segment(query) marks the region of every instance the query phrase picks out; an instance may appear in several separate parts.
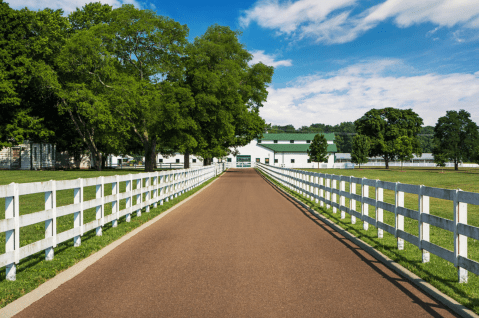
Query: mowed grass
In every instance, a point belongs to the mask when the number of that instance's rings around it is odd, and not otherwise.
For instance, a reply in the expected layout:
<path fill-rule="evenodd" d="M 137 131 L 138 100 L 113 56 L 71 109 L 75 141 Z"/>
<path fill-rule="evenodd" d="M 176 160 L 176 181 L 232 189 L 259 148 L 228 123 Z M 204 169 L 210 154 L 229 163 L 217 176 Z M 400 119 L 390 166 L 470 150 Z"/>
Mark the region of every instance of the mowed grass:
<path fill-rule="evenodd" d="M 397 239 L 391 234 L 384 232 L 382 240 L 378 238 L 378 229 L 370 225 L 368 230 L 363 230 L 363 222 L 358 220 L 352 225 L 350 215 L 346 213 L 346 218 L 342 220 L 340 211 L 333 213 L 332 209 L 321 208 L 318 204 L 294 192 L 295 196 L 306 202 L 315 209 L 334 222 L 430 283 L 434 286 L 464 305 L 479 313 L 479 276 L 469 272 L 469 282 L 462 284 L 458 283 L 457 269 L 452 264 L 437 256 L 431 254 L 429 263 L 422 263 L 422 252 L 412 244 L 405 242 L 405 248 L 401 251 L 397 249 Z M 385 169 L 375 168 L 371 169 L 341 170 L 337 169 L 303 169 L 309 171 L 348 176 L 363 177 L 385 181 L 396 182 L 448 189 L 460 189 L 471 192 L 479 192 L 479 169 L 468 169 L 456 171 L 448 169 L 442 173 L 442 169 L 406 169 L 402 172 L 398 169 Z M 430 225 L 430 242 L 452 251 L 454 250 L 453 241 L 453 233 Z M 453 220 L 453 202 L 444 200 L 430 198 L 430 214 Z M 479 206 L 468 205 L 468 224 L 479 227 Z M 468 238 L 468 258 L 479 261 L 479 241 Z M 418 236 L 418 221 L 405 217 L 405 232 Z M 418 196 L 405 193 L 405 207 L 418 211 Z M 384 222 L 392 226 L 396 225 L 394 212 L 384 211 Z M 394 205 L 394 191 L 384 190 L 384 201 Z M 370 205 L 368 211 L 370 217 L 375 218 L 375 208 Z M 375 198 L 375 187 L 369 187 L 369 197 Z M 360 204 L 356 202 L 356 211 L 361 211 Z M 357 184 L 356 193 L 360 195 L 360 186 Z M 346 191 L 349 191 L 349 184 L 346 183 Z M 349 201 L 346 197 L 346 206 L 349 206 Z M 335 201 L 339 203 L 339 195 Z"/>
<path fill-rule="evenodd" d="M 116 228 L 111 227 L 111 223 L 105 224 L 102 236 L 96 236 L 95 230 L 87 232 L 81 237 L 81 247 L 74 247 L 72 239 L 58 245 L 54 250 L 54 260 L 45 262 L 45 255 L 43 251 L 21 260 L 17 267 L 17 281 L 6 281 L 5 267 L 0 267 L 0 308 L 17 299 L 51 278 L 119 238 L 165 211 L 172 206 L 198 191 L 213 180 L 213 178 L 188 192 L 153 209 L 147 214 L 143 208 L 141 216 L 137 217 L 136 213 L 131 213 L 131 222 L 126 222 L 125 216 L 121 217 Z M 0 185 L 16 182 L 21 183 L 71 179 L 126 174 L 136 174 L 144 171 L 124 170 L 88 171 L 0 171 Z M 45 222 L 40 222 L 20 229 L 20 247 L 45 238 Z M 20 196 L 20 215 L 31 213 L 44 210 L 44 193 Z M 73 214 L 57 218 L 57 234 L 73 228 Z M 57 191 L 57 206 L 73 204 L 73 190 Z M 84 224 L 96 219 L 96 212 L 93 208 L 84 211 Z M 95 186 L 84 188 L 84 201 L 95 198 Z M 5 200 L 3 197 L 0 201 L 0 219 L 5 219 Z M 5 252 L 5 233 L 0 233 L 0 254 Z M 104 189 L 105 195 L 111 195 L 111 184 L 105 184 Z M 111 203 L 105 205 L 105 216 L 112 213 Z M 125 182 L 120 182 L 120 192 L 125 192 L 126 188 Z M 125 208 L 125 200 L 120 200 L 120 210 Z M 136 190 L 137 184 L 134 179 L 132 188 Z M 133 196 L 133 205 L 136 205 L 136 196 Z"/>

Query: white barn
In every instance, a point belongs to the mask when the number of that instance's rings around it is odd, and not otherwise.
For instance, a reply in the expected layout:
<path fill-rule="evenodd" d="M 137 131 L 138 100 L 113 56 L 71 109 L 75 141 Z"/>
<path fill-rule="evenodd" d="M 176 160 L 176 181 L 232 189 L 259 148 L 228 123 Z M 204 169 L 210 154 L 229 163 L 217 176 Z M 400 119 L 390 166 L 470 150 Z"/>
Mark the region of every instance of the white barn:
<path fill-rule="evenodd" d="M 316 133 L 282 133 L 278 134 L 264 134 L 263 138 L 259 140 L 255 139 L 245 146 L 238 148 L 239 153 L 235 156 L 232 154 L 227 157 L 227 161 L 239 167 L 244 166 L 250 166 L 254 162 L 258 162 L 281 167 L 296 168 L 315 168 L 319 165 L 310 161 L 307 151 Z M 328 151 L 330 154 L 327 163 L 322 164 L 321 167 L 333 167 L 335 160 L 335 154 L 337 151 L 337 147 L 334 143 L 335 137 L 333 133 L 324 134 L 328 143 Z"/>

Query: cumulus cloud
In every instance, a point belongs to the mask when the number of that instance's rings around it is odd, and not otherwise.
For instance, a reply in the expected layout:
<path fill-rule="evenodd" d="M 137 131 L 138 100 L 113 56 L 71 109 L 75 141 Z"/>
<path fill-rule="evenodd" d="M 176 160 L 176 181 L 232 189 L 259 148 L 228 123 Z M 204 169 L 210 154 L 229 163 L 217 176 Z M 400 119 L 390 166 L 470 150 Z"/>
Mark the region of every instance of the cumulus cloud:
<path fill-rule="evenodd" d="M 58 9 L 63 9 L 66 15 L 71 12 L 76 10 L 76 8 L 80 8 L 89 3 L 93 0 L 14 0 L 9 3 L 10 7 L 16 9 L 21 9 L 26 7 L 31 10 L 40 10 L 45 8 Z M 123 4 L 134 4 L 136 7 L 141 8 L 141 6 L 139 2 L 135 0 L 94 0 L 104 4 L 108 4 L 115 8 L 119 7 Z"/>
<path fill-rule="evenodd" d="M 388 0 L 358 13 L 351 13 L 361 4 L 361 0 L 326 0 L 322 1 L 310 0 L 303 0 L 283 2 L 279 0 L 260 0 L 250 9 L 245 11 L 240 18 L 240 22 L 243 27 L 247 27 L 251 22 L 255 22 L 262 27 L 276 30 L 280 33 L 300 39 L 306 37 L 312 38 L 319 42 L 328 43 L 345 43 L 353 40 L 368 30 L 385 20 L 392 19 L 398 27 L 408 27 L 414 24 L 429 22 L 441 27 L 450 27 L 458 25 L 468 28 L 479 28 L 479 0 Z"/>
<path fill-rule="evenodd" d="M 444 75 L 434 73 L 414 76 L 395 76 L 387 75 L 391 69 L 402 66 L 401 60 L 379 60 L 349 66 L 338 71 L 322 75 L 313 75 L 299 78 L 285 88 L 278 88 L 270 87 L 267 101 L 261 111 L 261 115 L 267 122 L 277 124 L 292 124 L 298 127 L 315 123 L 337 124 L 344 121 L 354 121 L 373 108 L 393 107 L 403 109 L 412 109 L 422 117 L 426 125 L 435 125 L 438 118 L 444 116 L 447 110 L 455 110 L 464 109 L 470 112 L 473 120 L 479 124 L 479 114 L 477 110 L 477 101 L 479 97 L 479 72 L 472 74 L 459 73 Z"/>
<path fill-rule="evenodd" d="M 274 60 L 276 59 L 276 55 L 269 55 L 264 53 L 264 50 L 259 50 L 250 52 L 253 56 L 253 58 L 250 64 L 255 64 L 259 62 L 261 62 L 266 65 L 276 67 L 274 68 L 281 66 L 292 66 L 292 60 L 288 59 L 289 60 Z"/>

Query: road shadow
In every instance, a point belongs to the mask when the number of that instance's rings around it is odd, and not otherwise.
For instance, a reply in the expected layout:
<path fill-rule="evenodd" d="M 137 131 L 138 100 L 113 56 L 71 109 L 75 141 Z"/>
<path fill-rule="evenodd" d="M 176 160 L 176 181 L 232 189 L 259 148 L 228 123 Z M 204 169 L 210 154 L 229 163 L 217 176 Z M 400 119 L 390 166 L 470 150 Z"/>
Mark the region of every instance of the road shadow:
<path fill-rule="evenodd" d="M 412 301 L 417 304 L 432 316 L 435 317 L 443 317 L 435 311 L 435 308 L 444 308 L 450 312 L 453 316 L 461 317 L 439 303 L 431 303 L 425 302 L 418 297 L 408 289 L 404 287 L 401 283 L 407 283 L 411 288 L 416 290 L 423 294 L 425 293 L 417 288 L 408 280 L 402 277 L 400 273 L 396 273 L 399 277 L 394 277 L 377 266 L 382 263 L 376 259 L 372 260 L 365 257 L 360 251 L 366 252 L 347 238 L 324 222 L 285 193 L 276 185 L 259 172 L 255 171 L 279 194 L 287 200 L 304 215 L 341 243 L 356 255 L 360 258 L 359 259 L 384 278 L 400 290 L 404 294 L 408 296 Z"/>

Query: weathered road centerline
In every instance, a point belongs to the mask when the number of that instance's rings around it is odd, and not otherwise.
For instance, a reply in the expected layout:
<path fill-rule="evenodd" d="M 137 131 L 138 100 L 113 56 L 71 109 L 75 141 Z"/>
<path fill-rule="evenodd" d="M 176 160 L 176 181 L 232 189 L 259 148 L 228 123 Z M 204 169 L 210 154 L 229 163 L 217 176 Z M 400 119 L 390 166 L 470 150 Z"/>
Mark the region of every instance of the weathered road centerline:
<path fill-rule="evenodd" d="M 396 317 L 453 316 L 449 311 L 347 240 L 340 237 L 322 222 L 275 190 L 252 169 L 230 170 L 202 193 L 116 248 L 83 272 L 22 311 L 16 317 L 224 317 L 263 317 L 392 316 Z"/>

